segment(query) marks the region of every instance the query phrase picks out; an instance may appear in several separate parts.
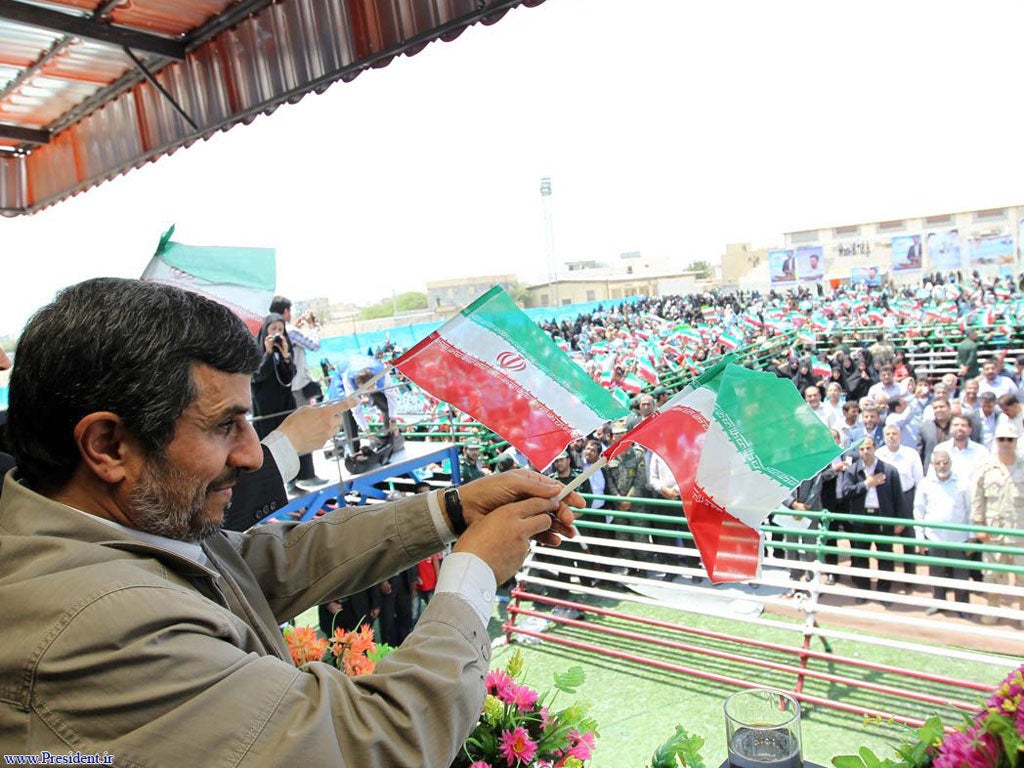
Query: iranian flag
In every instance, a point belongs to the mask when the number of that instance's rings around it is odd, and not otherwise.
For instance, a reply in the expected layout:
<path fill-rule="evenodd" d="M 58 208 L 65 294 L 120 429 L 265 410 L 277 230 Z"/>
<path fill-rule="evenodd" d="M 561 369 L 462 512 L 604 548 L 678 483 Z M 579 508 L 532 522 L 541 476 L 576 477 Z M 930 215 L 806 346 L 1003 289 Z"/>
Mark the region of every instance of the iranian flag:
<path fill-rule="evenodd" d="M 732 333 L 727 332 L 720 335 L 718 339 L 718 343 L 729 351 L 734 351 L 742 345 L 742 339 Z"/>
<path fill-rule="evenodd" d="M 655 386 L 659 383 L 659 379 L 656 368 L 651 359 L 645 356 L 640 356 L 637 360 L 636 372 L 642 379 Z"/>
<path fill-rule="evenodd" d="M 274 296 L 276 281 L 275 249 L 213 246 L 191 246 L 171 241 L 175 229 L 172 225 L 161 237 L 155 253 L 141 276 L 142 280 L 170 285 L 202 295 L 228 307 L 245 322 L 254 335 L 258 333 Z"/>
<path fill-rule="evenodd" d="M 677 395 L 604 452 L 609 460 L 623 453 L 630 443 L 637 443 L 657 453 L 665 461 L 678 484 L 684 512 L 710 580 L 715 583 L 755 578 L 759 572 L 762 547 L 760 525 L 800 482 L 813 476 L 841 453 L 828 428 L 812 412 L 789 381 L 733 364 L 727 360 L 708 369 Z"/>
<path fill-rule="evenodd" d="M 831 376 L 832 368 L 828 362 L 818 357 L 812 359 L 811 372 L 814 377 L 821 378 L 827 378 Z"/>
<path fill-rule="evenodd" d="M 571 441 L 588 434 L 603 423 L 625 417 L 630 412 L 575 365 L 499 286 L 495 286 L 391 364 L 428 392 L 467 413 L 522 451 L 536 467 L 546 467 Z"/>
<path fill-rule="evenodd" d="M 620 383 L 620 388 L 626 392 L 633 395 L 639 394 L 642 390 L 643 383 L 642 379 L 635 374 L 631 372 L 630 373 L 626 373 Z"/>

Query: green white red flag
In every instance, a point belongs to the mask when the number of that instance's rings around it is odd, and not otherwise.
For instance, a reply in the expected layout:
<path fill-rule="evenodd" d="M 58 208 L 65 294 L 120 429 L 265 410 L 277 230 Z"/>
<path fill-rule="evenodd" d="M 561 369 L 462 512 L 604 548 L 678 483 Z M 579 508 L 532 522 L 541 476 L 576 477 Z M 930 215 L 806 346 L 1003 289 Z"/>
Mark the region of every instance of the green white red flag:
<path fill-rule="evenodd" d="M 683 509 L 709 578 L 715 583 L 755 578 L 759 572 L 762 547 L 760 525 L 799 483 L 811 477 L 841 453 L 828 428 L 812 412 L 789 381 L 764 372 L 753 371 L 726 361 L 710 368 L 606 451 L 608 460 L 617 457 L 634 441 L 654 451 L 665 461 L 679 485 Z"/>
<path fill-rule="evenodd" d="M 263 248 L 207 246 L 192 246 L 170 241 L 175 229 L 172 225 L 162 236 L 154 254 L 141 276 L 142 280 L 167 284 L 205 296 L 226 306 L 237 314 L 255 335 L 260 329 L 274 295 L 276 282 L 275 249 Z"/>
<path fill-rule="evenodd" d="M 589 433 L 602 424 L 627 416 L 630 411 L 567 357 L 500 287 L 495 286 L 391 364 L 428 392 L 467 413 L 520 449 L 536 467 L 546 467 L 570 442 Z"/>

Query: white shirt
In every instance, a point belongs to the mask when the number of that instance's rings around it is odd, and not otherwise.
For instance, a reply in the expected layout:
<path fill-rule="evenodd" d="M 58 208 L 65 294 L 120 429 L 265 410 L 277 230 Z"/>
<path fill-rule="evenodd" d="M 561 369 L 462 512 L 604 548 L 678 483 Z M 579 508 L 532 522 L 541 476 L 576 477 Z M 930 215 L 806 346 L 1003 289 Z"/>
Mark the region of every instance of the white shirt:
<path fill-rule="evenodd" d="M 660 495 L 663 489 L 677 487 L 678 485 L 668 466 L 658 454 L 651 452 L 650 462 L 648 470 L 649 480 L 652 489 Z"/>
<path fill-rule="evenodd" d="M 839 424 L 834 409 L 821 402 L 817 409 L 811 408 L 812 411 L 822 423 L 831 428 L 838 428 Z"/>
<path fill-rule="evenodd" d="M 865 498 L 865 508 L 879 508 L 879 502 L 876 486 L 867 486 L 867 490 Z M 871 465 L 864 464 L 865 480 L 877 472 L 877 460 Z"/>
<path fill-rule="evenodd" d="M 915 520 L 924 522 L 969 524 L 970 507 L 967 490 L 958 480 L 954 472 L 946 481 L 940 481 L 932 469 L 928 474 L 921 482 L 916 493 L 913 511 Z M 966 530 L 955 530 L 918 526 L 915 531 L 918 539 L 949 542 L 964 542 L 970 537 Z"/>
<path fill-rule="evenodd" d="M 924 476 L 921 458 L 917 451 L 904 445 L 899 445 L 896 452 L 891 451 L 886 444 L 876 450 L 877 459 L 894 467 L 900 475 L 902 490 L 905 492 L 915 487 Z"/>
<path fill-rule="evenodd" d="M 599 469 L 592 474 L 589 479 L 590 486 L 592 494 L 601 495 L 605 494 L 606 488 L 605 478 L 603 471 Z M 605 507 L 605 500 L 601 499 L 591 499 L 589 503 L 592 509 L 599 509 Z M 594 465 L 585 463 L 584 468 L 585 471 Z"/>
<path fill-rule="evenodd" d="M 953 473 L 964 487 L 970 490 L 977 476 L 978 471 L 991 457 L 991 453 L 980 444 L 969 439 L 964 449 L 957 448 L 952 438 L 935 446 L 935 450 L 945 450 L 950 455 Z"/>
<path fill-rule="evenodd" d="M 894 381 L 891 385 L 886 386 L 880 380 L 869 388 L 867 395 L 872 401 L 877 401 L 878 394 L 883 394 L 889 399 L 902 396 L 904 392 L 902 387 Z"/>
<path fill-rule="evenodd" d="M 997 398 L 1005 394 L 1017 394 L 1018 388 L 1010 378 L 1000 374 L 997 374 L 994 382 L 989 382 L 987 378 L 983 375 L 979 378 L 979 395 L 987 391 L 994 393 Z"/>

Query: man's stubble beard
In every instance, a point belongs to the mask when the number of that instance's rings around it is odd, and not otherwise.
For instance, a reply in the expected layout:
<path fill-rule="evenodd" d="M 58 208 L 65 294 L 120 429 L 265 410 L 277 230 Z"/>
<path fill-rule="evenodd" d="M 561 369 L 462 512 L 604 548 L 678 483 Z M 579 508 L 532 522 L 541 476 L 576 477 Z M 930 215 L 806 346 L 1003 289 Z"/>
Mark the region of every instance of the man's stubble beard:
<path fill-rule="evenodd" d="M 198 543 L 219 531 L 223 520 L 223 511 L 211 518 L 206 509 L 208 488 L 219 487 L 234 481 L 240 473 L 233 468 L 208 485 L 197 484 L 193 476 L 171 463 L 161 454 L 150 459 L 129 497 L 135 527 L 144 532 L 190 543 Z"/>

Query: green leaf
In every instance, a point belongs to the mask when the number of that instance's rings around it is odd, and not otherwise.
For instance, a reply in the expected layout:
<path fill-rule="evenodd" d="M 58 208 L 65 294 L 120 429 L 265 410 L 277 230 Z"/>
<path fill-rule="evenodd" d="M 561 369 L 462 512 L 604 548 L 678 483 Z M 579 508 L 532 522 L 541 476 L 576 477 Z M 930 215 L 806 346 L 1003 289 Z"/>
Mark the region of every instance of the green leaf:
<path fill-rule="evenodd" d="M 835 768 L 863 768 L 865 764 L 863 760 L 859 756 L 851 755 L 844 755 L 840 756 L 837 756 L 832 759 L 832 763 Z"/>
<path fill-rule="evenodd" d="M 574 694 L 579 687 L 585 682 L 585 675 L 583 667 L 575 666 L 570 668 L 565 672 L 561 674 L 554 674 L 554 685 L 558 690 L 568 694 Z"/>
<path fill-rule="evenodd" d="M 516 648 L 506 666 L 506 670 L 510 677 L 517 680 L 522 673 L 524 668 L 524 660 L 520 649 Z"/>
<path fill-rule="evenodd" d="M 881 765 L 881 761 L 868 747 L 862 747 L 858 752 L 863 761 L 866 768 L 877 768 Z"/>
<path fill-rule="evenodd" d="M 701 736 L 689 733 L 681 726 L 676 726 L 676 731 L 654 752 L 650 768 L 678 768 L 682 766 L 686 768 L 705 768 L 701 752 L 705 742 Z"/>

